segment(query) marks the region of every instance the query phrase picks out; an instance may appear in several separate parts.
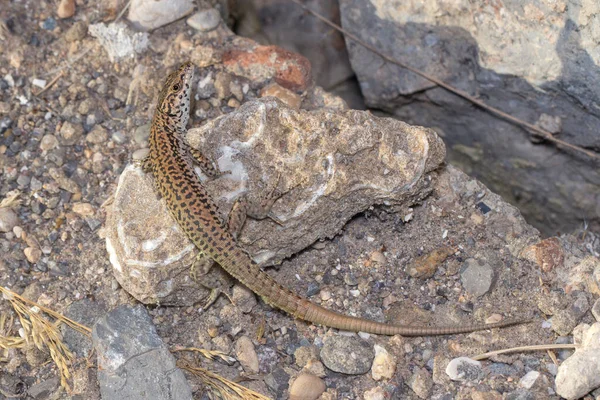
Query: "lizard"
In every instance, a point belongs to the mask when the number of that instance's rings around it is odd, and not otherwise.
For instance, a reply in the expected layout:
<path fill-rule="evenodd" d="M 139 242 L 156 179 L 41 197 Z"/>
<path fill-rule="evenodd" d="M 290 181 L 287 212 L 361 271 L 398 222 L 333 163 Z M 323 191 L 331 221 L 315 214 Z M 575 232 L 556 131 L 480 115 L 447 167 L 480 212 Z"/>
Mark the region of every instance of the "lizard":
<path fill-rule="evenodd" d="M 297 318 L 316 324 L 342 330 L 385 335 L 422 336 L 456 334 L 509 326 L 526 322 L 521 320 L 508 320 L 495 323 L 442 327 L 394 325 L 346 315 L 323 307 L 279 284 L 271 275 L 264 271 L 236 241 L 236 234 L 244 223 L 247 210 L 241 203 L 235 202 L 227 223 L 222 222 L 217 207 L 194 170 L 195 162 L 209 178 L 216 178 L 222 174 L 217 167 L 199 151 L 191 147 L 185 139 L 186 128 L 189 118 L 194 65 L 188 61 L 169 74 L 160 92 L 151 125 L 148 155 L 141 162 L 142 168 L 153 175 L 155 188 L 166 203 L 169 212 L 199 251 L 217 263 L 229 274 L 259 296 L 269 305 L 282 310 Z"/>

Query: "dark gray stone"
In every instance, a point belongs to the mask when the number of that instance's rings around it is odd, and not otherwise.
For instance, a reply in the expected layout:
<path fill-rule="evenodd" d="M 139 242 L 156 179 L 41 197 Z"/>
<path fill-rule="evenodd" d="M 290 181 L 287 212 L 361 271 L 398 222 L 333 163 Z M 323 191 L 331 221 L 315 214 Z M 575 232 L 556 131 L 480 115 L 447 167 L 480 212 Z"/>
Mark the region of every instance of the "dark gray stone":
<path fill-rule="evenodd" d="M 35 399 L 41 400 L 50 398 L 50 396 L 57 388 L 59 384 L 59 378 L 51 378 L 41 382 L 30 387 L 27 392 L 29 396 Z"/>
<path fill-rule="evenodd" d="M 97 319 L 106 311 L 105 306 L 86 298 L 71 304 L 65 314 L 65 316 L 83 325 L 90 327 L 94 326 Z M 80 357 L 88 357 L 92 348 L 92 344 L 88 337 L 70 328 L 63 324 L 62 327 L 63 340 L 68 347 Z"/>
<path fill-rule="evenodd" d="M 460 276 L 461 278 L 461 282 L 465 290 L 472 295 L 477 296 L 481 296 L 488 292 L 494 280 L 494 271 L 490 263 L 471 258 L 466 260 L 461 268 Z"/>
<path fill-rule="evenodd" d="M 97 321 L 93 329 L 93 343 L 98 355 L 98 379 L 103 400 L 117 399 L 140 400 L 151 399 L 162 400 L 175 400 L 192 399 L 192 392 L 181 370 L 176 367 L 174 358 L 158 335 L 150 317 L 143 306 L 132 307 L 124 305 L 118 307 Z"/>
<path fill-rule="evenodd" d="M 370 370 L 375 355 L 373 348 L 369 343 L 354 336 L 333 336 L 326 340 L 320 353 L 321 359 L 325 366 L 333 371 L 348 374 L 364 374 Z"/>

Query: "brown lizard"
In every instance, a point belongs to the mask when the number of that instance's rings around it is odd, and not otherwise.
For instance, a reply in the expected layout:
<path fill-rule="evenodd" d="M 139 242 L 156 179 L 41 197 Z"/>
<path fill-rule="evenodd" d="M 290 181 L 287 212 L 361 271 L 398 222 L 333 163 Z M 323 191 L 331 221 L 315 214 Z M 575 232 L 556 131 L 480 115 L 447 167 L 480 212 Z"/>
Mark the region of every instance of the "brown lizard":
<path fill-rule="evenodd" d="M 424 336 L 462 333 L 512 325 L 525 321 L 507 321 L 490 324 L 479 324 L 447 327 L 401 326 L 382 323 L 345 315 L 326 309 L 298 295 L 277 283 L 271 276 L 262 270 L 236 242 L 235 236 L 245 221 L 245 208 L 238 203 L 234 204 L 227 226 L 220 220 L 217 208 L 194 171 L 193 162 L 197 162 L 205 174 L 216 178 L 220 173 L 216 167 L 198 151 L 192 148 L 185 142 L 184 137 L 189 116 L 191 86 L 193 75 L 193 65 L 188 61 L 169 75 L 159 96 L 151 127 L 149 155 L 142 162 L 143 169 L 153 174 L 157 190 L 164 199 L 171 214 L 186 234 L 202 253 L 216 262 L 230 274 L 262 298 L 267 304 L 285 311 L 296 317 L 313 323 L 349 331 L 359 331 L 387 335 Z"/>

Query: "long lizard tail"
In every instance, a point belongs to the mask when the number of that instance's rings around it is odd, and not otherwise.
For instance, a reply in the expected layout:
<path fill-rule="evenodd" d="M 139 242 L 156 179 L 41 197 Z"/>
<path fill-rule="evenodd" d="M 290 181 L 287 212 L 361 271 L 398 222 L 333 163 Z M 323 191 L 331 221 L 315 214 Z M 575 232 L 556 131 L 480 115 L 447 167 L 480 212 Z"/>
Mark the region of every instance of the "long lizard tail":
<path fill-rule="evenodd" d="M 263 298 L 263 300 L 272 306 L 285 311 L 298 318 L 314 323 L 343 330 L 385 335 L 421 336 L 444 335 L 456 334 L 509 326 L 530 322 L 526 320 L 510 320 L 489 324 L 476 324 L 460 326 L 437 327 L 392 325 L 349 316 L 326 309 L 298 295 L 277 283 L 270 275 L 265 272 L 244 252 L 240 249 L 236 249 L 232 257 L 225 257 L 215 254 L 214 259 L 235 278 Z"/>

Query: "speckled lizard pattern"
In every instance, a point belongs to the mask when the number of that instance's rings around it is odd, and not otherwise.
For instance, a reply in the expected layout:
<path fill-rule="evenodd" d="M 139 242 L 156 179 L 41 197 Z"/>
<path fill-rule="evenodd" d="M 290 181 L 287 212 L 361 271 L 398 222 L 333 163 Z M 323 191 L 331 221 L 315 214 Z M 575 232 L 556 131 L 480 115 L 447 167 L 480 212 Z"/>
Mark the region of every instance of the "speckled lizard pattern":
<path fill-rule="evenodd" d="M 169 75 L 159 97 L 152 123 L 150 138 L 150 153 L 143 163 L 144 169 L 154 175 L 157 190 L 164 199 L 171 214 L 198 249 L 219 264 L 230 274 L 262 298 L 270 305 L 285 311 L 296 317 L 313 323 L 350 331 L 359 331 L 387 335 L 424 336 L 462 333 L 512 325 L 521 321 L 507 321 L 491 324 L 482 324 L 448 327 L 396 326 L 344 315 L 324 308 L 298 295 L 277 283 L 271 276 L 262 270 L 236 242 L 234 236 L 220 219 L 216 206 L 201 183 L 192 166 L 195 159 L 207 175 L 215 177 L 220 173 L 197 151 L 191 149 L 184 140 L 184 136 L 189 116 L 190 96 L 194 65 L 188 62 Z"/>

